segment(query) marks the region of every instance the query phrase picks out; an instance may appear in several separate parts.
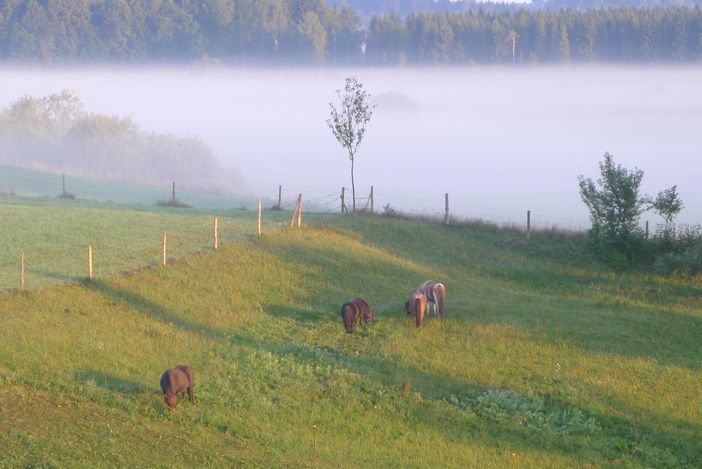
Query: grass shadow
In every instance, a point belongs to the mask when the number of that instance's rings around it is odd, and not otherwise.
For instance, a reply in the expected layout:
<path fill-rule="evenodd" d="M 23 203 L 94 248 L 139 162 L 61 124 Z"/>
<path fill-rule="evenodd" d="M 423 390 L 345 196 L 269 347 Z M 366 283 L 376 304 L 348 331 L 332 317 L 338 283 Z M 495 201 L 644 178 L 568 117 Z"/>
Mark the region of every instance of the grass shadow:
<path fill-rule="evenodd" d="M 422 370 L 387 356 L 346 354 L 335 348 L 310 346 L 292 343 L 277 344 L 264 342 L 241 335 L 234 335 L 229 339 L 233 345 L 255 348 L 286 358 L 290 358 L 309 366 L 322 366 L 345 370 L 370 380 L 379 386 L 378 390 L 362 384 L 363 393 L 397 393 L 397 399 L 412 400 L 411 396 L 402 396 L 403 379 L 410 383 L 412 393 L 419 392 L 421 396 L 409 410 L 409 420 L 435 429 L 449 441 L 460 443 L 474 443 L 478 441 L 487 446 L 507 448 L 511 451 L 526 453 L 538 450 L 568 455 L 578 460 L 598 465 L 603 462 L 619 464 L 624 461 L 649 467 L 670 464 L 679 467 L 698 467 L 702 460 L 702 442 L 697 436 L 702 429 L 693 424 L 668 419 L 663 422 L 653 416 L 616 404 L 623 412 L 614 415 L 570 402 L 557 395 L 549 394 L 539 395 L 536 401 L 543 407 L 536 411 L 536 425 L 528 423 L 535 411 L 530 406 L 534 398 L 514 390 L 496 388 Z M 595 422 L 595 430 L 582 430 L 582 422 Z M 517 402 L 511 402 L 500 397 L 505 395 Z M 498 398 L 486 399 L 496 394 Z"/>
<path fill-rule="evenodd" d="M 32 269 L 32 272 L 35 273 L 44 278 L 54 280 L 60 283 L 78 283 L 86 279 L 86 275 L 77 275 L 63 274 L 43 269 Z"/>
<path fill-rule="evenodd" d="M 140 383 L 116 377 L 110 374 L 99 371 L 89 370 L 79 370 L 74 373 L 74 377 L 79 381 L 84 383 L 93 382 L 98 386 L 109 391 L 124 393 L 137 393 L 147 391 L 155 391 L 156 388 L 146 388 Z"/>
<path fill-rule="evenodd" d="M 285 318 L 289 318 L 302 323 L 315 323 L 324 320 L 328 320 L 330 317 L 328 312 L 315 309 L 309 309 L 297 308 L 284 305 L 276 305 L 271 304 L 263 306 L 263 311 L 276 317 Z"/>
<path fill-rule="evenodd" d="M 555 343 L 566 341 L 585 351 L 616 354 L 624 357 L 649 358 L 662 364 L 697 369 L 702 365 L 702 350 L 697 345 L 702 324 L 702 316 L 697 316 L 694 305 L 698 298 L 702 299 L 702 290 L 693 286 L 669 284 L 652 277 L 625 277 L 624 284 L 629 290 L 623 292 L 618 288 L 609 271 L 595 268 L 589 263 L 572 265 L 556 257 L 539 257 L 523 252 L 509 252 L 507 243 L 497 251 L 494 237 L 486 237 L 489 231 L 472 227 L 450 229 L 436 225 L 387 223 L 370 217 L 356 217 L 357 225 L 343 219 L 326 226 L 337 230 L 402 261 L 408 261 L 429 271 L 436 270 L 443 276 L 435 279 L 447 284 L 447 320 L 465 320 L 487 324 L 520 324 L 544 340 Z M 410 285 L 407 280 L 416 277 L 416 272 L 399 266 L 392 268 L 393 281 L 382 282 L 386 292 L 398 291 L 398 278 Z M 358 265 L 350 258 L 334 259 L 337 264 Z M 438 243 L 442 243 L 442 250 L 431 249 Z M 367 272 L 361 264 L 358 271 Z M 476 312 L 481 309 L 490 314 Z"/>
<path fill-rule="evenodd" d="M 702 366 L 702 350 L 697 345 L 699 341 L 699 332 L 702 328 L 702 317 L 696 316 L 688 309 L 681 312 L 674 307 L 658 307 L 608 295 L 598 298 L 541 292 L 537 290 L 529 293 L 522 292 L 522 301 L 508 301 L 508 295 L 517 293 L 505 293 L 499 302 L 484 301 L 481 305 L 482 312 L 469 315 L 470 321 L 483 324 L 519 324 L 543 341 L 556 345 L 565 341 L 585 352 L 618 355 L 622 357 L 651 359 L 662 365 L 671 365 L 695 370 Z"/>
<path fill-rule="evenodd" d="M 173 325 L 185 331 L 192 333 L 211 339 L 220 339 L 224 337 L 224 332 L 212 327 L 202 324 L 190 321 L 173 312 L 161 305 L 145 298 L 129 290 L 115 287 L 101 280 L 85 281 L 86 287 L 104 295 L 113 300 L 135 309 L 158 321 L 169 325 Z"/>

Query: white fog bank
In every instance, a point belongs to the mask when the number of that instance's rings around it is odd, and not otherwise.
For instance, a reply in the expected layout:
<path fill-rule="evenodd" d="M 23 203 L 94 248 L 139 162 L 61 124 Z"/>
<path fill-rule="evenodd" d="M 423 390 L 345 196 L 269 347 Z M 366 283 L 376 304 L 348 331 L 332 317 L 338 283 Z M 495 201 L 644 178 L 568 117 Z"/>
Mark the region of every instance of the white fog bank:
<path fill-rule="evenodd" d="M 345 76 L 357 75 L 378 103 L 356 161 L 357 194 L 365 198 L 371 185 L 375 186 L 377 208 L 388 203 L 403 210 L 443 211 L 443 193 L 450 192 L 452 213 L 493 220 L 522 222 L 527 208 L 533 212 L 535 223 L 575 227 L 588 226 L 588 214 L 578 195 L 577 175 L 598 177 L 598 163 L 607 150 L 624 166 L 645 170 L 643 192 L 652 195 L 675 184 L 686 207 L 678 219 L 683 222 L 702 223 L 702 67 L 596 67 L 574 66 L 538 68 L 516 67 L 277 70 L 247 70 L 223 68 L 178 69 L 0 70 L 0 106 L 4 107 L 23 95 L 42 96 L 70 89 L 80 97 L 88 111 L 132 117 L 143 130 L 199 136 L 212 147 L 223 164 L 241 168 L 247 186 L 233 189 L 273 198 L 280 183 L 287 195 L 302 191 L 311 199 L 318 198 L 332 208 L 337 199 L 323 197 L 340 191 L 342 185 L 350 188 L 349 161 L 325 124 L 337 88 L 342 88 Z M 654 214 L 649 220 L 660 222 Z"/>

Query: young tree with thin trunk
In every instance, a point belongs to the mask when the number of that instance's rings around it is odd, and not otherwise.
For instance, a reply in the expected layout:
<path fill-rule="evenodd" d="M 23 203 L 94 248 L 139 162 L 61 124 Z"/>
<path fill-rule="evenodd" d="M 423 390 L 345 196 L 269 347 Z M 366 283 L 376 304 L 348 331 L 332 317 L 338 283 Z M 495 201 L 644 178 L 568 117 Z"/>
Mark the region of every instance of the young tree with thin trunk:
<path fill-rule="evenodd" d="M 338 109 L 334 104 L 330 103 L 331 112 L 330 117 L 326 122 L 335 137 L 348 153 L 351 164 L 352 208 L 354 212 L 356 211 L 354 169 L 355 157 L 359 146 L 365 134 L 367 124 L 371 119 L 374 106 L 370 104 L 370 95 L 363 87 L 356 77 L 347 77 L 344 90 L 336 90 L 340 101 Z"/>
<path fill-rule="evenodd" d="M 679 197 L 676 185 L 671 188 L 660 192 L 651 204 L 651 208 L 663 218 L 665 222 L 665 235 L 670 236 L 674 230 L 673 219 L 681 211 L 684 206 L 682 201 Z"/>

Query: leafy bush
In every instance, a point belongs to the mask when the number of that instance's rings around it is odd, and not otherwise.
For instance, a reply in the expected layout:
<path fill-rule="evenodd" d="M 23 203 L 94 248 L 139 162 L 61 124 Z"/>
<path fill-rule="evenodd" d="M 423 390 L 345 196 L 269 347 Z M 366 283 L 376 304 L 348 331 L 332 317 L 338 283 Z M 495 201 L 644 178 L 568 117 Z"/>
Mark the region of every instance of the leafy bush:
<path fill-rule="evenodd" d="M 162 199 L 157 202 L 158 207 L 159 206 L 165 207 L 182 208 L 192 208 L 191 206 L 177 199 Z"/>
<path fill-rule="evenodd" d="M 655 263 L 656 270 L 662 273 L 669 274 L 674 274 L 688 276 L 693 276 L 702 274 L 702 241 L 696 245 L 685 250 L 679 253 L 673 252 L 664 255 L 658 258 Z"/>
<path fill-rule="evenodd" d="M 389 203 L 384 206 L 383 207 L 383 216 L 393 218 L 399 218 L 402 216 L 401 212 L 396 209 L 392 208 Z"/>
<path fill-rule="evenodd" d="M 677 185 L 671 188 L 660 192 L 651 204 L 651 208 L 664 219 L 665 223 L 664 233 L 668 233 L 673 226 L 673 219 L 682 209 L 684 205 L 680 199 L 677 190 Z"/>
<path fill-rule="evenodd" d="M 58 171 L 95 177 L 148 184 L 159 184 L 176 180 L 186 187 L 227 190 L 239 177 L 234 170 L 223 168 L 210 148 L 199 138 L 144 132 L 132 119 L 84 112 L 82 103 L 78 97 L 68 90 L 61 93 L 40 98 L 23 97 L 0 111 L 0 152 L 5 163 L 27 167 L 37 166 Z"/>
<path fill-rule="evenodd" d="M 629 170 L 615 163 L 611 154 L 605 152 L 603 161 L 599 163 L 601 177 L 595 182 L 591 179 L 580 175 L 579 182 L 581 199 L 588 207 L 592 224 L 591 232 L 591 243 L 596 254 L 617 266 L 632 261 L 637 253 L 636 240 L 644 238 L 639 223 L 639 217 L 646 209 L 647 199 L 638 193 L 644 173 L 637 168 Z"/>
<path fill-rule="evenodd" d="M 58 198 L 74 200 L 76 198 L 75 194 L 68 192 L 65 191 L 63 192 L 56 197 Z"/>
<path fill-rule="evenodd" d="M 603 161 L 599 163 L 600 177 L 596 182 L 583 176 L 579 177 L 580 194 L 589 211 L 592 224 L 589 240 L 591 248 L 595 255 L 619 271 L 632 265 L 652 262 L 662 247 L 665 253 L 672 249 L 671 242 L 666 249 L 665 243 L 648 243 L 640 226 L 640 214 L 652 209 L 665 219 L 665 235 L 669 238 L 674 216 L 683 208 L 683 202 L 679 199 L 676 186 L 660 192 L 655 199 L 640 194 L 639 190 L 644 174 L 639 168 L 629 170 L 615 163 L 612 155 L 605 152 Z"/>

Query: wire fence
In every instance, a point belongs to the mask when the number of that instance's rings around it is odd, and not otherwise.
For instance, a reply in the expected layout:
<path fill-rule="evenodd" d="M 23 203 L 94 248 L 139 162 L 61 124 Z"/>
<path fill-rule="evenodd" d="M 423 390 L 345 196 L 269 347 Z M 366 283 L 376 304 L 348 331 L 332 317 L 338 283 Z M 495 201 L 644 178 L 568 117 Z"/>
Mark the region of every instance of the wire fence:
<path fill-rule="evenodd" d="M 210 249 L 213 243 L 212 216 L 219 216 L 219 240 L 224 243 L 256 235 L 257 201 L 263 200 L 262 230 L 268 232 L 292 225 L 290 219 L 301 196 L 306 214 L 338 214 L 351 211 L 354 205 L 350 189 L 341 186 L 337 191 L 274 187 L 219 194 L 177 189 L 177 194 L 172 193 L 173 187 L 144 187 L 82 179 L 78 177 L 13 169 L 8 172 L 0 165 L 0 288 L 15 288 L 18 284 L 20 253 L 24 253 L 28 286 L 33 287 L 84 279 L 89 271 L 86 249 L 91 245 L 97 276 L 106 276 L 160 263 L 161 239 L 163 231 L 169 235 L 167 263 Z M 398 213 L 428 217 L 446 221 L 479 220 L 525 230 L 554 229 L 580 231 L 590 227 L 587 220 L 550 214 L 541 211 L 511 210 L 473 205 L 463 199 L 440 199 L 388 192 L 375 192 L 371 186 L 370 190 L 356 191 L 355 209 L 362 212 Z M 161 210 L 153 207 L 158 199 L 176 197 L 194 206 L 196 211 Z M 120 204 L 141 204 L 141 208 L 110 206 L 111 213 L 93 209 L 106 207 L 101 201 L 107 200 Z M 65 192 L 75 193 L 77 200 L 66 201 L 56 197 Z M 187 213 L 189 217 L 171 217 L 175 213 Z M 58 218 L 52 210 L 64 210 Z M 266 196 L 261 198 L 254 196 L 255 191 Z"/>
<path fill-rule="evenodd" d="M 83 200 L 106 201 L 154 206 L 159 200 L 169 200 L 172 196 L 170 183 L 161 187 L 140 186 L 110 181 L 97 181 L 67 174 L 64 188 L 62 174 L 41 173 L 34 170 L 0 166 L 0 195 L 37 196 L 52 198 L 59 196 L 64 190 Z M 579 231 L 589 228 L 590 221 L 581 217 L 557 215 L 535 207 L 523 207 L 518 210 L 483 206 L 474 204 L 453 194 L 450 205 L 450 215 L 455 218 L 482 220 L 502 225 L 526 226 L 526 211 L 531 210 L 531 226 L 536 229 L 556 228 L 567 230 Z M 277 206 L 276 187 L 233 188 L 225 193 L 199 191 L 180 187 L 176 183 L 176 195 L 177 199 L 197 209 L 208 210 L 241 209 L 254 210 L 258 200 L 262 195 L 265 209 Z M 443 217 L 445 213 L 442 198 L 431 199 L 426 197 L 382 191 L 369 195 L 368 190 L 357 190 L 355 204 L 357 210 L 382 212 L 386 207 L 415 215 Z M 343 187 L 336 191 L 322 191 L 307 187 L 293 186 L 283 188 L 279 209 L 292 210 L 296 203 L 298 194 L 304 194 L 306 211 L 316 212 L 341 213 Z M 350 190 L 346 187 L 345 206 L 350 210 L 353 205 Z"/>

